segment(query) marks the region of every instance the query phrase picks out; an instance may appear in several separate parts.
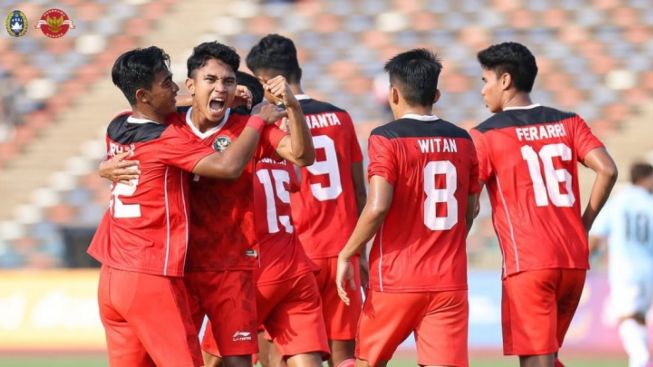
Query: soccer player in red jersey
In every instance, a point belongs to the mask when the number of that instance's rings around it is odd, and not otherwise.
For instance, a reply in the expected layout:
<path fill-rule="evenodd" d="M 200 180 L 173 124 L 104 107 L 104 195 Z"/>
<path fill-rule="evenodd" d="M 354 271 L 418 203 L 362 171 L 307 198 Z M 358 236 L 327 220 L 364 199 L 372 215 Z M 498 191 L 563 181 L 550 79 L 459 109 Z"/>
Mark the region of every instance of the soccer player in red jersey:
<path fill-rule="evenodd" d="M 350 283 L 353 267 L 351 259 L 367 241 L 376 235 L 370 253 L 370 279 L 356 337 L 356 366 L 385 366 L 400 343 L 415 331 L 419 365 L 428 366 L 467 366 L 468 306 L 467 283 L 466 235 L 473 219 L 476 196 L 479 190 L 476 153 L 470 136 L 466 131 L 432 114 L 432 106 L 440 96 L 436 86 L 442 65 L 433 53 L 423 49 L 415 49 L 395 56 L 385 64 L 390 79 L 389 104 L 396 120 L 374 129 L 369 139 L 368 152 L 370 161 L 368 169 L 369 191 L 366 204 L 351 236 L 337 259 L 337 284 L 340 297 L 347 304 L 353 287 Z"/>
<path fill-rule="evenodd" d="M 285 77 L 300 103 L 312 135 L 316 153 L 316 163 L 300 169 L 300 190 L 291 194 L 292 209 L 296 232 L 307 254 L 320 269 L 317 279 L 323 303 L 324 316 L 331 353 L 330 365 L 337 366 L 347 360 L 354 358 L 354 341 L 362 299 L 361 290 L 351 293 L 351 305 L 347 306 L 340 302 L 335 285 L 335 272 L 337 256 L 354 228 L 358 214 L 365 202 L 365 188 L 362 164 L 363 158 L 351 118 L 347 112 L 328 103 L 313 99 L 304 93 L 301 86 L 302 71 L 297 60 L 297 51 L 292 40 L 277 34 L 271 34 L 261 39 L 251 50 L 246 59 L 247 65 L 255 75 L 267 78 L 280 74 Z M 356 289 L 360 289 L 359 267 L 355 267 Z M 364 255 L 361 259 L 366 274 L 366 260 Z M 358 256 L 351 260 L 358 263 Z"/>
<path fill-rule="evenodd" d="M 530 95 L 537 72 L 536 60 L 529 50 L 521 44 L 510 42 L 492 46 L 478 53 L 484 84 L 482 92 L 486 106 L 494 115 L 470 131 L 478 152 L 480 184 L 487 186 L 491 204 L 493 221 L 503 255 L 502 306 L 503 347 L 505 355 L 518 355 L 521 367 L 561 365 L 556 357 L 579 302 L 589 264 L 587 234 L 594 220 L 607 199 L 617 177 L 617 168 L 603 145 L 592 133 L 583 119 L 576 114 L 562 111 L 532 103 Z M 581 216 L 578 182 L 577 161 L 595 171 L 596 176 L 587 206 Z"/>
<path fill-rule="evenodd" d="M 251 366 L 251 355 L 257 352 L 257 327 L 256 298 L 253 271 L 258 265 L 256 251 L 252 246 L 255 239 L 253 206 L 254 160 L 251 160 L 242 175 L 234 180 L 218 180 L 196 176 L 192 179 L 190 192 L 191 216 L 190 245 L 188 257 L 186 283 L 192 296 L 198 301 L 199 309 L 208 316 L 220 353 L 227 366 Z M 193 96 L 193 104 L 185 113 L 186 127 L 204 144 L 216 150 L 229 150 L 232 141 L 242 133 L 249 116 L 233 113 L 229 108 L 234 97 L 236 85 L 236 73 L 240 59 L 233 49 L 216 42 L 207 42 L 196 47 L 187 62 L 188 72 L 187 87 Z M 264 88 L 287 107 L 290 135 L 275 126 L 268 126 L 263 132 L 259 149 L 255 153 L 256 160 L 266 157 L 283 158 L 296 165 L 305 165 L 313 162 L 314 152 L 309 131 L 300 107 L 282 76 L 265 80 Z"/>
<path fill-rule="evenodd" d="M 169 58 L 160 48 L 151 47 L 126 52 L 117 59 L 112 70 L 113 82 L 125 95 L 132 107 L 132 113 L 118 116 L 109 125 L 106 138 L 108 157 L 129 150 L 131 158 L 140 161 L 141 176 L 130 185 L 122 183 L 113 183 L 111 206 L 105 214 L 88 249 L 89 254 L 102 263 L 98 295 L 100 314 L 106 333 L 110 366 L 201 366 L 202 361 L 188 302 L 187 292 L 182 279 L 188 244 L 188 171 L 206 176 L 228 178 L 238 176 L 253 154 L 265 122 L 261 117 L 253 117 L 232 151 L 225 153 L 216 153 L 211 149 L 200 144 L 184 130 L 175 113 L 175 97 L 178 89 L 168 68 Z M 269 105 L 261 114 L 267 122 L 275 121 L 284 114 Z"/>
<path fill-rule="evenodd" d="M 322 314 L 322 303 L 314 274 L 315 266 L 306 255 L 297 237 L 293 224 L 290 205 L 290 193 L 298 189 L 294 167 L 286 161 L 270 157 L 262 157 L 257 160 L 254 179 L 254 202 L 257 249 L 260 267 L 256 272 L 256 295 L 258 320 L 279 350 L 279 355 L 290 367 L 319 367 L 322 363 L 322 357 L 329 354 L 326 332 Z M 202 345 L 203 350 L 215 354 L 220 353 L 207 329 Z M 273 360 L 270 365 L 275 365 L 279 360 Z"/>

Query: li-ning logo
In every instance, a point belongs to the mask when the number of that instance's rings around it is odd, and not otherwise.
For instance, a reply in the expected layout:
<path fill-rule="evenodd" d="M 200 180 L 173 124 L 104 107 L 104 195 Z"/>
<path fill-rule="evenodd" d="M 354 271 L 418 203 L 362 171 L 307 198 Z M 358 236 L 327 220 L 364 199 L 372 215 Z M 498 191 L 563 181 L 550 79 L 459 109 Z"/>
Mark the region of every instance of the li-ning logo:
<path fill-rule="evenodd" d="M 44 35 L 51 38 L 58 38 L 63 36 L 71 28 L 76 28 L 65 12 L 59 9 L 49 9 L 42 15 L 35 28 L 40 28 Z"/>
<path fill-rule="evenodd" d="M 233 334 L 232 339 L 234 342 L 239 341 L 251 341 L 252 339 L 251 333 L 249 332 L 248 332 L 237 331 Z"/>
<path fill-rule="evenodd" d="M 23 12 L 19 10 L 15 10 L 7 16 L 5 24 L 7 32 L 14 37 L 21 37 L 27 32 L 28 26 L 27 18 Z"/>

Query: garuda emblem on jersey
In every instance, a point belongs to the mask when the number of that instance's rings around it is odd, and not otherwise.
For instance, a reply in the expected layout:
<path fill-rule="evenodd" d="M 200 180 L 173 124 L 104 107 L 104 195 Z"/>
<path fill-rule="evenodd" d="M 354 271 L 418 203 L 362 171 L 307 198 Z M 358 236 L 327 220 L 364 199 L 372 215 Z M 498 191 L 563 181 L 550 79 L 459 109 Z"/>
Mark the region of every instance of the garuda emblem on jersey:
<path fill-rule="evenodd" d="M 27 32 L 28 26 L 27 18 L 23 12 L 19 10 L 14 10 L 7 16 L 5 24 L 7 32 L 14 37 L 18 37 L 23 36 Z"/>
<path fill-rule="evenodd" d="M 215 151 L 221 152 L 225 150 L 231 143 L 231 139 L 229 137 L 225 136 L 218 136 L 213 143 L 213 146 L 212 146 Z"/>

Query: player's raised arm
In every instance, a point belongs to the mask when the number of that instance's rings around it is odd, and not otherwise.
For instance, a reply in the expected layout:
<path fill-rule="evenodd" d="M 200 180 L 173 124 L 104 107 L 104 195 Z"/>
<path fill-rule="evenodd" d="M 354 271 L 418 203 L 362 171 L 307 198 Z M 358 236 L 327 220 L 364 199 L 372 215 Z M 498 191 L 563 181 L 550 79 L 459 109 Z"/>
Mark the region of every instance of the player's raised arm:
<path fill-rule="evenodd" d="M 337 275 L 336 282 L 339 295 L 343 302 L 350 304 L 345 285 L 347 281 L 353 282 L 352 276 L 353 272 L 350 259 L 359 252 L 362 247 L 371 239 L 378 230 L 383 222 L 387 213 L 391 206 L 394 192 L 393 187 L 384 177 L 374 175 L 370 180 L 369 191 L 366 203 L 353 232 L 346 244 L 339 254 L 337 265 Z"/>
<path fill-rule="evenodd" d="M 613 160 L 605 148 L 596 148 L 587 153 L 583 162 L 587 166 L 595 172 L 596 176 L 591 192 L 589 200 L 582 217 L 584 227 L 586 231 L 589 231 L 596 217 L 607 200 L 613 187 L 616 182 L 618 174 L 617 168 Z"/>
<path fill-rule="evenodd" d="M 277 76 L 264 82 L 264 88 L 268 99 L 277 103 L 281 102 L 287 107 L 289 135 L 283 138 L 278 145 L 276 149 L 279 156 L 298 166 L 307 166 L 313 164 L 315 157 L 315 152 L 311 134 L 305 120 L 305 117 L 299 103 L 292 92 L 286 80 L 283 76 Z"/>
<path fill-rule="evenodd" d="M 218 178 L 236 178 L 240 176 L 244 168 L 252 158 L 257 147 L 260 135 L 265 125 L 273 123 L 282 118 L 287 116 L 286 112 L 276 106 L 266 102 L 263 102 L 253 108 L 252 115 L 240 136 L 231 144 L 230 148 L 222 152 L 217 152 L 206 157 L 199 161 L 192 173 L 202 176 Z"/>

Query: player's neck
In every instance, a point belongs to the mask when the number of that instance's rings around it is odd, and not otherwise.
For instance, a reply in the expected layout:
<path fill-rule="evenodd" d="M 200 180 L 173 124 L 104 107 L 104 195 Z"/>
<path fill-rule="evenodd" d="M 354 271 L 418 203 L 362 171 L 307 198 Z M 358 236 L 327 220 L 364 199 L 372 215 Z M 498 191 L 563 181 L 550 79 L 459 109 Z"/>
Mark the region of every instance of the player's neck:
<path fill-rule="evenodd" d="M 432 115 L 432 106 L 409 106 L 407 105 L 402 108 L 398 108 L 394 111 L 394 115 L 396 119 L 398 119 L 406 115 L 410 114 L 422 116 L 428 115 Z"/>
<path fill-rule="evenodd" d="M 212 128 L 218 125 L 221 122 L 213 122 L 203 117 L 199 109 L 193 107 L 191 110 L 191 121 L 197 130 L 203 133 Z"/>
<path fill-rule="evenodd" d="M 291 90 L 294 95 L 300 95 L 305 94 L 302 88 L 300 83 L 291 83 L 293 84 L 289 84 Z"/>
<path fill-rule="evenodd" d="M 533 103 L 530 97 L 529 93 L 521 92 L 515 92 L 515 93 L 507 95 L 502 104 L 502 110 L 506 108 L 513 107 L 523 107 L 532 105 Z"/>
<path fill-rule="evenodd" d="M 145 109 L 139 108 L 135 106 L 132 110 L 132 116 L 135 118 L 140 119 L 144 119 L 159 123 L 164 123 L 165 121 L 165 116 L 163 116 L 147 109 Z"/>

